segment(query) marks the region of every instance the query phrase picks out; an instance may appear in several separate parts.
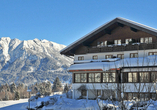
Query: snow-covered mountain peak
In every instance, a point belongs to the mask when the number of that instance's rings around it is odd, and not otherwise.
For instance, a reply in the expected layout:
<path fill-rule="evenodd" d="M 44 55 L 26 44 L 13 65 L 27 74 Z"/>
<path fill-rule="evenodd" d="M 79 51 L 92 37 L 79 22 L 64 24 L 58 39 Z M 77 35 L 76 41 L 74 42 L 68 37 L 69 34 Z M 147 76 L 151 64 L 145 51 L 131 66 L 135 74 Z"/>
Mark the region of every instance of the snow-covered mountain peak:
<path fill-rule="evenodd" d="M 3 41 L 9 43 L 11 39 L 9 38 L 11 37 L 2 37 L 1 36 L 0 41 Z"/>
<path fill-rule="evenodd" d="M 72 59 L 70 59 L 60 54 L 60 50 L 64 48 L 66 46 L 57 43 L 46 40 L 40 40 L 36 38 L 37 39 L 31 40 L 26 40 L 22 41 L 18 39 L 11 39 L 8 37 L 4 37 L 0 39 L 0 69 L 2 76 L 0 80 L 0 85 L 1 83 L 10 82 L 14 82 L 16 79 L 16 83 L 20 82 L 24 82 L 30 84 L 31 84 L 38 81 L 43 81 L 47 80 L 51 81 L 55 78 L 55 74 L 60 74 L 61 78 L 66 79 L 69 77 L 69 73 L 65 70 L 72 64 Z"/>

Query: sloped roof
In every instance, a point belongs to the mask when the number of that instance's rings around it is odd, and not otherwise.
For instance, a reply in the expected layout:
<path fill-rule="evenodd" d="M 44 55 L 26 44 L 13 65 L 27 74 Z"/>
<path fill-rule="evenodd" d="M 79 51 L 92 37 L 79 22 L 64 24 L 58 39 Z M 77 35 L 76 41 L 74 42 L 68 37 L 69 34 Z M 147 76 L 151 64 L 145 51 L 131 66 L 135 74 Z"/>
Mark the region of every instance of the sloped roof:
<path fill-rule="evenodd" d="M 153 67 L 151 66 L 157 67 L 157 55 L 151 55 L 146 57 L 130 58 L 126 58 L 113 62 L 92 62 L 88 63 L 76 64 L 71 65 L 68 69 L 68 71 L 72 72 L 73 71 L 77 72 L 75 71 L 78 70 L 76 71 L 87 70 L 85 71 L 89 70 L 93 71 L 94 70 L 105 71 L 116 68 L 121 68 L 126 67 L 124 68 L 135 67 L 133 68 L 137 67 Z M 147 71 L 152 71 L 152 68 L 149 70 L 148 68 Z"/>
<path fill-rule="evenodd" d="M 61 55 L 62 54 L 68 55 L 66 53 L 71 50 L 77 46 L 78 46 L 84 42 L 88 39 L 92 37 L 96 34 L 103 30 L 107 29 L 108 27 L 115 23 L 120 23 L 124 25 L 129 26 L 138 30 L 140 30 L 153 35 L 156 36 L 157 36 L 157 29 L 155 29 L 151 27 L 135 22 L 124 18 L 118 17 L 108 22 L 97 28 L 91 32 L 84 36 L 79 39 L 71 44 L 60 51 Z"/>

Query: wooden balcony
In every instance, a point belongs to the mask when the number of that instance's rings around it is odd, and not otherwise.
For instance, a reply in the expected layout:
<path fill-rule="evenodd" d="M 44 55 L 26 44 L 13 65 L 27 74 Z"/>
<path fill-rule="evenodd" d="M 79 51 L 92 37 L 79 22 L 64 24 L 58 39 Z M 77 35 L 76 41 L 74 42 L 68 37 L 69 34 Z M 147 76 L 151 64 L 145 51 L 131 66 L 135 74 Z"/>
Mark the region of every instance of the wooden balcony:
<path fill-rule="evenodd" d="M 106 52 L 113 52 L 124 51 L 139 50 L 155 49 L 157 49 L 157 43 L 145 44 L 147 43 L 138 43 L 140 44 L 136 44 L 132 45 L 134 44 L 122 45 L 111 45 L 113 46 L 109 45 L 111 46 L 99 47 L 88 47 L 87 49 L 87 53 L 91 53 Z"/>

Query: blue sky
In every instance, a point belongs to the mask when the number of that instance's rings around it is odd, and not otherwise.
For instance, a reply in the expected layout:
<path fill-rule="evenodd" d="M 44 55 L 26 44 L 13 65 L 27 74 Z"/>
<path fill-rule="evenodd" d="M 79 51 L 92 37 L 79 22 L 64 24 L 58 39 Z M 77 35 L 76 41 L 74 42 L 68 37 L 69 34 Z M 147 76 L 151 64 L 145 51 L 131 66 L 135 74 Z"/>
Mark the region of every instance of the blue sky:
<path fill-rule="evenodd" d="M 156 7 L 157 1 L 155 0 L 0 0 L 0 37 L 9 37 L 13 39 L 17 38 L 21 40 L 31 40 L 36 38 L 41 39 L 46 39 L 61 44 L 68 45 L 103 24 L 117 17 L 123 17 L 152 27 L 157 28 L 157 5 Z"/>

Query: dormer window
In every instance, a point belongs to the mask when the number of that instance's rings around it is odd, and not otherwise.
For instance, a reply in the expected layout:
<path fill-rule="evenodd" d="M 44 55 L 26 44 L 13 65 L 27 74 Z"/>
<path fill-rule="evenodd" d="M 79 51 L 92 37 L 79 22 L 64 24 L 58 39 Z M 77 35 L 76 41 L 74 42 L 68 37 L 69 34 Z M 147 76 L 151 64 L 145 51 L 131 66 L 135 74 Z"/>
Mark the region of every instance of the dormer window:
<path fill-rule="evenodd" d="M 80 56 L 79 55 L 78 60 L 84 60 L 84 56 Z"/>
<path fill-rule="evenodd" d="M 140 43 L 152 43 L 152 37 L 147 37 L 145 38 L 140 38 Z"/>
<path fill-rule="evenodd" d="M 121 45 L 121 40 L 114 40 L 114 44 L 117 45 Z"/>
<path fill-rule="evenodd" d="M 97 60 L 98 58 L 97 54 L 96 56 L 95 54 L 92 58 L 93 60 Z"/>
<path fill-rule="evenodd" d="M 128 44 L 130 44 L 128 43 L 132 41 L 132 39 L 125 39 L 125 43 Z"/>

